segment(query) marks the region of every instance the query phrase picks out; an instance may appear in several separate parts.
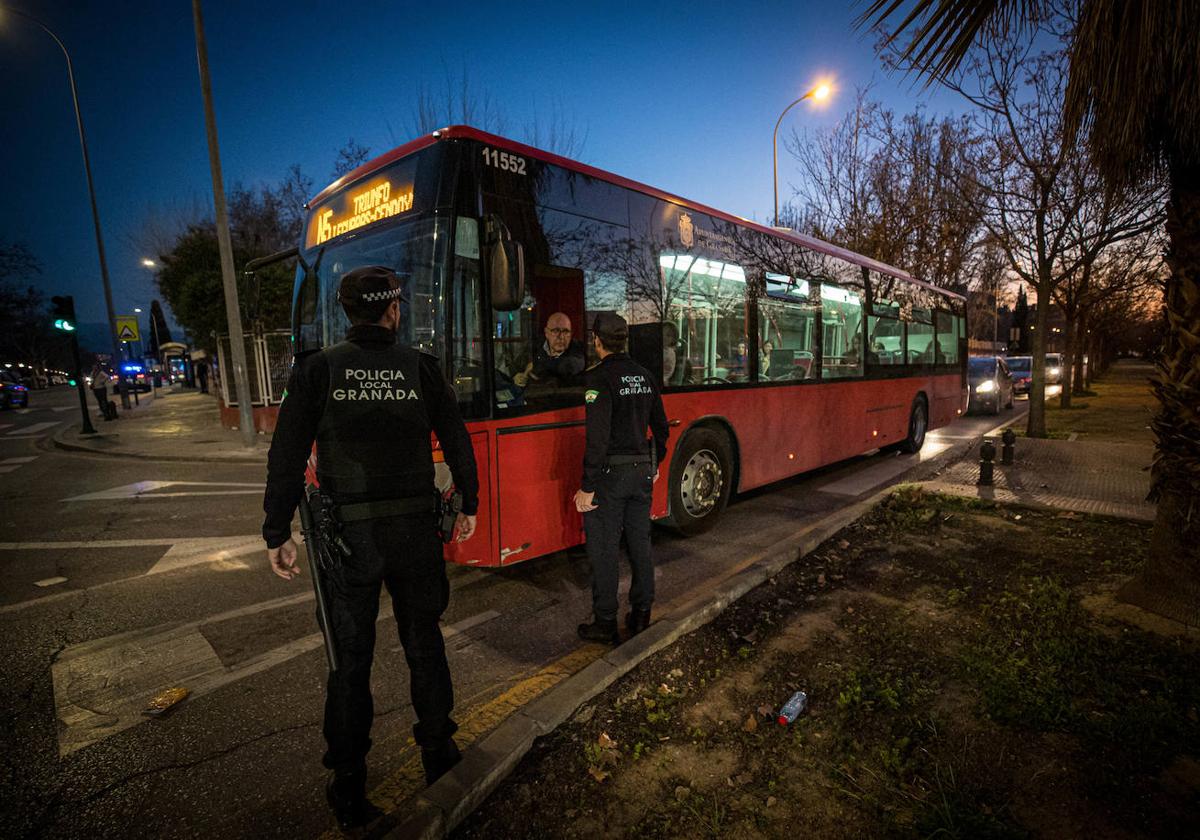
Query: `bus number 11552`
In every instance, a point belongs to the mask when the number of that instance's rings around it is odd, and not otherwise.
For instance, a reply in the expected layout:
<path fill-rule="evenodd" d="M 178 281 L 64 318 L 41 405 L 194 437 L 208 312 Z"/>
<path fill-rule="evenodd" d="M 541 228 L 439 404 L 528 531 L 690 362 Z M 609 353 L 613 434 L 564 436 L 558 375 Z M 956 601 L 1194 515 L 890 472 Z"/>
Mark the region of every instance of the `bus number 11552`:
<path fill-rule="evenodd" d="M 492 166 L 521 175 L 526 175 L 526 159 L 517 155 L 499 151 L 493 148 L 485 147 L 482 152 L 485 163 Z"/>

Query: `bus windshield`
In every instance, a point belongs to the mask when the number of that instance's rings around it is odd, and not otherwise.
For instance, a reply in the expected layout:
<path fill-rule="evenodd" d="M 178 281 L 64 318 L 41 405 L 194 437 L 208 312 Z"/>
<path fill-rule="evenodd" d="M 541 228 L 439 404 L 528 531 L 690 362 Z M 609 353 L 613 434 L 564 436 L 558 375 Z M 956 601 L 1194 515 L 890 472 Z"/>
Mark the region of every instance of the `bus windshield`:
<path fill-rule="evenodd" d="M 413 219 L 363 235 L 345 238 L 307 251 L 303 255 L 308 271 L 301 265 L 301 295 L 313 297 L 307 308 L 311 317 L 302 318 L 298 326 L 301 349 L 308 350 L 329 346 L 342 340 L 350 325 L 336 297 L 338 285 L 346 272 L 363 265 L 382 265 L 394 270 L 402 278 L 407 298 L 402 304 L 402 320 L 398 335 L 399 341 L 429 353 L 442 356 L 443 334 L 440 295 L 442 281 L 440 260 L 436 252 L 439 235 L 446 240 L 435 217 Z"/>

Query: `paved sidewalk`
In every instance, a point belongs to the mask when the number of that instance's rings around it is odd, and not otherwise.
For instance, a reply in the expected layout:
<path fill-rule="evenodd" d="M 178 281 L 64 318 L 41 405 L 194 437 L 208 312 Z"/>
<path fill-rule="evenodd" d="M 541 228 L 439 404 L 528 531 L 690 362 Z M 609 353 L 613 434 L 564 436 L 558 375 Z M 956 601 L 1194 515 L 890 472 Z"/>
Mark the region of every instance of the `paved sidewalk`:
<path fill-rule="evenodd" d="M 1142 443 L 1123 443 L 1017 438 L 1014 463 L 1008 467 L 999 463 L 1001 441 L 996 437 L 997 452 L 993 486 L 982 487 L 975 484 L 979 476 L 978 446 L 973 447 L 969 456 L 952 465 L 932 480 L 923 484 L 929 490 L 967 497 L 1149 521 L 1155 520 L 1155 506 L 1145 500 L 1150 488 L 1149 466 L 1154 454 L 1154 445 Z"/>
<path fill-rule="evenodd" d="M 243 445 L 240 432 L 224 429 L 219 423 L 219 404 L 216 394 L 203 394 L 194 390 L 159 389 L 158 396 L 139 394 L 139 405 L 126 411 L 119 410 L 120 419 L 105 423 L 90 403 L 92 422 L 97 431 L 97 435 L 82 435 L 78 422 L 54 434 L 53 443 L 62 449 L 121 457 L 181 461 L 191 461 L 264 463 L 271 438 L 270 434 L 258 434 L 258 446 L 250 449 Z"/>

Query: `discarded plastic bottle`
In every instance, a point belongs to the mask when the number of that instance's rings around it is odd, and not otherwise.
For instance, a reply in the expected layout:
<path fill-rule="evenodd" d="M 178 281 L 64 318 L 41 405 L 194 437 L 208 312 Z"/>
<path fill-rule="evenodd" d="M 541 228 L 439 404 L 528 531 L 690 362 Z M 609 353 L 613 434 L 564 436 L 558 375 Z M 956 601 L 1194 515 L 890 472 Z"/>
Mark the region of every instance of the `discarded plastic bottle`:
<path fill-rule="evenodd" d="M 784 705 L 781 709 L 777 718 L 778 725 L 786 726 L 793 722 L 805 710 L 807 703 L 807 694 L 803 691 L 797 691 Z"/>

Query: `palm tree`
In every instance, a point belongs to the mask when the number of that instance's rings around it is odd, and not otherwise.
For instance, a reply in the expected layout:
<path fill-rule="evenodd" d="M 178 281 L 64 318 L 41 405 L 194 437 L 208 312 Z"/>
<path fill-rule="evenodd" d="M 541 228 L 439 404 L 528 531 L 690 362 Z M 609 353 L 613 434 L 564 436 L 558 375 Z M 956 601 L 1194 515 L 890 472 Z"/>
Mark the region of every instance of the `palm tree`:
<path fill-rule="evenodd" d="M 1127 2 L 1123 0 L 1067 0 L 1077 22 L 1071 37 L 1069 76 L 1063 107 L 1069 133 L 1085 138 L 1090 154 L 1109 187 L 1115 190 L 1162 172 L 1170 182 L 1166 210 L 1168 280 L 1164 297 L 1167 329 L 1152 386 L 1161 406 L 1153 425 L 1157 448 L 1152 473 L 1151 499 L 1158 503 L 1149 559 L 1138 575 L 1120 591 L 1122 599 L 1190 625 L 1200 625 L 1200 2 Z M 910 39 L 900 52 L 906 61 L 933 82 L 953 73 L 988 27 L 1031 27 L 1049 5 L 1045 0 L 873 0 L 857 22 L 867 27 L 900 19 L 888 41 L 907 31 Z"/>

